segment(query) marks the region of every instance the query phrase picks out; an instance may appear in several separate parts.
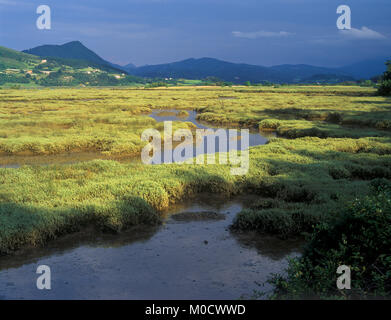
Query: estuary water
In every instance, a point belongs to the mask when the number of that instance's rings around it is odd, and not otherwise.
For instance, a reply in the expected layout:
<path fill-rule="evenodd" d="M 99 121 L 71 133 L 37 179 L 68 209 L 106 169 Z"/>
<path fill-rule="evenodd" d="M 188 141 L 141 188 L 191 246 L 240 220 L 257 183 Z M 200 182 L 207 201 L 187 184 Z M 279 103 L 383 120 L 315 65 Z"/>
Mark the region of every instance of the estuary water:
<path fill-rule="evenodd" d="M 288 241 L 252 233 L 232 233 L 229 228 L 236 214 L 255 200 L 255 196 L 243 196 L 230 200 L 208 194 L 201 194 L 196 200 L 188 201 L 173 207 L 165 213 L 164 224 L 158 227 L 150 227 L 142 226 L 131 229 L 119 235 L 99 234 L 91 230 L 81 232 L 52 241 L 45 248 L 25 249 L 12 256 L 0 257 L 0 299 L 234 299 L 254 297 L 254 292 L 270 292 L 271 286 L 265 282 L 272 273 L 282 273 L 287 265 L 287 258 L 296 256 L 300 254 L 301 241 Z M 37 276 L 36 271 L 39 265 L 48 265 L 51 270 L 51 290 L 38 290 L 36 284 Z"/>
<path fill-rule="evenodd" d="M 70 164 L 79 162 L 90 161 L 96 159 L 116 160 L 122 162 L 129 162 L 140 161 L 140 156 L 134 157 L 125 157 L 107 156 L 94 152 L 77 152 L 79 153 L 60 154 L 40 156 L 28 156 L 24 157 L 20 156 L 0 156 L 0 168 L 9 168 L 16 169 L 23 165 L 47 165 L 55 163 L 59 165 L 64 164 Z M 157 122 L 172 121 L 191 122 L 199 129 L 222 129 L 228 132 L 228 128 L 214 127 L 207 123 L 203 122 L 197 120 L 197 112 L 193 110 L 188 111 L 189 116 L 185 117 L 178 116 L 178 110 L 170 109 L 154 109 L 151 114 L 144 116 L 154 118 Z M 271 132 L 266 132 L 260 133 L 255 130 L 250 130 L 249 135 L 249 146 L 251 147 L 266 144 L 271 137 L 275 137 L 275 133 Z M 219 141 L 217 138 L 214 150 L 207 150 L 207 145 L 205 142 L 202 154 L 205 154 L 219 152 Z M 242 146 L 240 137 L 240 129 L 238 129 L 239 137 L 238 141 L 231 150 L 240 150 Z M 194 147 L 193 157 L 196 157 L 196 151 Z M 206 141 L 206 135 L 203 139 Z"/>

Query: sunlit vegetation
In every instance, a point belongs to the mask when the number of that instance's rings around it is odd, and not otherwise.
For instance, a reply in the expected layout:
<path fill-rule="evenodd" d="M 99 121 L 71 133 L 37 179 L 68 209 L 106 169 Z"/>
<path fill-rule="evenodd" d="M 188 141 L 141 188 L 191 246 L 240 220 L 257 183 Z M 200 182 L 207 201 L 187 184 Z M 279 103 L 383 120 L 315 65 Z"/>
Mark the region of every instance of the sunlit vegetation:
<path fill-rule="evenodd" d="M 144 115 L 151 113 L 151 107 L 157 107 L 151 98 L 154 92 L 131 90 L 76 90 L 60 89 L 56 90 L 0 90 L 0 152 L 4 155 L 19 155 L 23 156 L 34 155 L 47 155 L 83 152 L 94 152 L 102 156 L 132 156 L 139 154 L 143 144 L 140 138 L 142 131 L 147 128 L 163 129 L 163 125 Z M 176 126 L 189 128 L 187 124 L 177 123 Z"/>
<path fill-rule="evenodd" d="M 355 205 L 353 211 L 340 209 L 350 203 L 373 197 L 373 186 L 379 181 L 389 181 L 391 177 L 391 98 L 377 96 L 375 89 L 367 87 L 271 87 L 238 86 L 234 87 L 195 87 L 87 89 L 0 90 L 0 164 L 24 164 L 26 159 L 44 159 L 44 165 L 27 165 L 16 169 L 0 168 L 0 253 L 9 253 L 25 245 L 40 245 L 63 234 L 76 231 L 91 225 L 102 230 L 117 232 L 136 224 L 157 224 L 161 222 L 161 213 L 173 203 L 196 196 L 200 191 L 231 196 L 245 192 L 259 195 L 259 200 L 236 216 L 232 229 L 241 231 L 254 230 L 263 233 L 271 233 L 283 238 L 313 233 L 315 225 L 323 226 L 339 239 L 345 239 L 334 226 L 344 220 L 349 212 L 371 215 L 372 209 L 364 204 L 365 210 L 359 212 L 360 205 Z M 140 138 L 141 132 L 147 128 L 163 129 L 163 125 L 148 116 L 151 112 L 158 110 L 180 110 L 180 116 L 185 118 L 190 110 L 198 110 L 198 119 L 218 126 L 255 128 L 261 131 L 276 131 L 278 137 L 271 139 L 267 145 L 250 148 L 250 172 L 244 176 L 232 176 L 227 165 L 162 165 L 146 166 L 137 161 L 115 161 L 110 159 L 139 155 L 143 144 Z M 306 279 L 293 279 L 294 271 L 328 262 L 314 259 L 309 258 L 292 265 L 287 278 L 274 278 L 278 288 L 277 297 L 293 297 L 296 289 L 305 290 L 308 296 L 318 289 L 305 285 Z M 310 246 L 317 251 L 318 240 L 325 235 L 316 231 Z M 361 280 L 363 288 L 373 284 L 371 276 L 363 273 Z M 173 126 L 193 129 L 192 123 L 176 122 Z M 325 279 L 330 270 L 310 273 L 315 277 L 323 274 Z M 382 260 L 375 265 L 384 268 L 389 262 Z M 389 206 L 382 203 L 374 206 L 389 210 Z M 378 232 L 390 232 L 379 224 Z M 73 156 L 71 163 L 60 159 Z M 389 278 L 379 277 L 379 285 Z M 384 249 L 378 248 L 376 252 L 382 256 Z M 384 201 L 384 195 L 375 201 Z"/>
<path fill-rule="evenodd" d="M 219 102 L 199 107 L 200 114 L 198 119 L 220 124 L 237 124 L 256 127 L 262 130 L 277 130 L 280 136 L 291 138 L 302 136 L 337 137 L 381 136 L 388 135 L 385 131 L 391 131 L 390 100 L 384 97 L 376 96 L 374 88 L 348 87 L 339 86 L 331 87 L 315 87 L 307 86 L 299 87 L 286 86 L 278 88 L 234 88 L 230 90 L 230 99 L 221 98 Z"/>
<path fill-rule="evenodd" d="M 117 69 L 106 64 L 83 60 L 56 58 L 51 57 L 43 58 L 6 48 L 0 46 L 0 86 L 9 87 L 43 87 L 54 86 L 58 87 L 95 86 L 135 86 L 147 83 L 145 79 L 125 74 L 122 70 Z"/>
<path fill-rule="evenodd" d="M 108 155 L 133 155 L 139 153 L 141 148 L 140 134 L 144 128 L 159 126 L 154 120 L 144 116 L 154 109 L 178 109 L 183 110 L 180 115 L 186 116 L 185 110 L 195 109 L 199 111 L 198 119 L 218 125 L 237 125 L 275 131 L 282 137 L 295 138 L 308 136 L 342 138 L 376 137 L 383 138 L 391 136 L 391 118 L 389 98 L 374 96 L 374 89 L 355 87 L 287 87 L 282 88 L 235 87 L 231 88 L 191 88 L 141 89 L 84 89 L 0 90 L 0 152 L 9 155 L 44 155 L 71 152 L 92 151 Z"/>

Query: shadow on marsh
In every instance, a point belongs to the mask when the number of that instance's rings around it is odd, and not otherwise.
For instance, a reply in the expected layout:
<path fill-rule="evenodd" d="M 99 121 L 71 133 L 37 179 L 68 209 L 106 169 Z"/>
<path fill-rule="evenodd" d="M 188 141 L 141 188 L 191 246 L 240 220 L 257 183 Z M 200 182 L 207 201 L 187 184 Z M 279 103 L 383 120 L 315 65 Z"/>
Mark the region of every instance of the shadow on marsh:
<path fill-rule="evenodd" d="M 379 101 L 365 100 L 361 100 L 353 101 L 353 103 L 360 104 L 384 104 L 389 106 L 390 108 L 391 106 L 391 99 L 389 98 L 384 98 L 384 101 Z"/>
<path fill-rule="evenodd" d="M 22 261 L 52 254 L 56 251 L 63 252 L 81 245 L 93 245 L 103 246 L 106 244 L 110 247 L 119 246 L 136 241 L 144 241 L 149 239 L 158 229 L 161 221 L 157 212 L 141 197 L 129 196 L 107 204 L 107 207 L 103 207 L 85 204 L 78 207 L 59 208 L 55 203 L 50 209 L 32 205 L 28 206 L 12 202 L 12 194 L 8 195 L 5 190 L 0 195 L 0 231 L 1 248 L 0 255 L 0 269 L 3 268 L 4 261 Z M 122 229 L 131 230 L 119 237 L 117 231 Z"/>
<path fill-rule="evenodd" d="M 79 247 L 102 248 L 117 248 L 135 243 L 141 243 L 146 242 L 152 238 L 159 230 L 161 226 L 153 226 L 141 225 L 130 228 L 123 232 L 117 234 L 101 232 L 98 231 L 93 228 L 87 228 L 81 231 L 75 233 L 62 236 L 57 239 L 48 242 L 44 247 L 28 248 L 21 249 L 10 255 L 0 256 L 0 270 L 20 267 L 26 264 L 34 263 L 44 258 L 54 255 L 62 255 L 71 251 Z"/>
<path fill-rule="evenodd" d="M 71 234 L 63 235 L 49 241 L 42 247 L 25 247 L 9 255 L 0 256 L 0 270 L 4 270 L 22 267 L 23 265 L 37 263 L 42 260 L 55 256 L 65 256 L 72 261 L 72 251 L 81 247 L 88 249 L 102 248 L 111 249 L 116 248 L 127 251 L 126 246 L 136 245 L 135 249 L 129 249 L 130 251 L 137 250 L 154 250 L 159 254 L 163 238 L 166 246 L 179 249 L 177 257 L 181 256 L 181 236 L 185 244 L 191 242 L 191 247 L 197 248 L 199 242 L 202 247 L 206 246 L 200 240 L 211 237 L 204 230 L 209 229 L 216 238 L 209 245 L 220 247 L 224 245 L 225 239 L 231 238 L 236 249 L 232 252 L 224 250 L 213 254 L 224 258 L 234 252 L 238 252 L 244 248 L 248 250 L 255 250 L 260 255 L 275 261 L 279 260 L 290 254 L 300 252 L 301 241 L 282 240 L 275 237 L 249 232 L 239 233 L 230 231 L 229 227 L 232 220 L 240 210 L 253 202 L 259 196 L 249 195 L 244 195 L 233 198 L 228 197 L 222 193 L 213 194 L 209 193 L 200 193 L 196 197 L 173 206 L 168 213 L 163 214 L 163 225 L 139 225 L 128 228 L 118 233 L 109 233 L 103 232 L 88 224 L 84 223 L 84 227 L 79 226 L 79 230 L 68 230 Z M 227 215 L 228 219 L 212 221 L 186 221 L 172 224 L 171 215 L 180 212 L 187 212 L 188 208 L 203 210 L 211 210 L 217 213 Z M 221 185 L 222 181 L 214 177 L 216 183 Z M 4 206 L 0 207 L 0 212 L 4 213 Z M 167 223 L 168 229 L 164 227 Z M 187 233 L 191 230 L 191 234 Z"/>

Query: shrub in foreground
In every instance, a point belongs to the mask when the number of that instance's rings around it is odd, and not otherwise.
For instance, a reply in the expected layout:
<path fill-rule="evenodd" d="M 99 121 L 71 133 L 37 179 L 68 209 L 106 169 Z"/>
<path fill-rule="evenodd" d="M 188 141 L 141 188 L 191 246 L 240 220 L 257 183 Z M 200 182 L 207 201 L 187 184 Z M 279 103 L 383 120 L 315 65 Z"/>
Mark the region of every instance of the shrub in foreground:
<path fill-rule="evenodd" d="M 302 257 L 291 260 L 287 272 L 287 276 L 274 275 L 270 282 L 276 286 L 273 297 L 278 299 L 313 298 L 346 298 L 350 299 L 361 298 L 391 298 L 391 191 L 383 186 L 391 183 L 386 180 L 379 180 L 373 184 L 377 189 L 376 193 L 361 199 L 357 199 L 345 208 L 337 221 L 320 224 L 313 233 L 311 239 L 304 252 Z M 341 291 L 337 289 L 336 282 L 338 275 L 335 270 L 341 265 L 351 266 L 351 290 Z"/>

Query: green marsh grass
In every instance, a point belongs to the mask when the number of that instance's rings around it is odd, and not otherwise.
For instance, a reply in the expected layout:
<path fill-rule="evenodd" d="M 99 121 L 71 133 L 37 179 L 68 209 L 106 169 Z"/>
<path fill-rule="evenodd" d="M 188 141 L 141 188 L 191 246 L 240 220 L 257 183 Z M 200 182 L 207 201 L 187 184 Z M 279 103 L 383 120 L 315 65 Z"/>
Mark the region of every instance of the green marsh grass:
<path fill-rule="evenodd" d="M 161 212 L 173 203 L 196 196 L 200 192 L 224 194 L 228 197 L 245 192 L 256 194 L 272 203 L 254 205 L 237 216 L 232 228 L 273 233 L 285 237 L 312 231 L 313 225 L 333 219 L 342 203 L 368 194 L 371 181 L 378 178 L 391 179 L 391 137 L 387 125 L 379 125 L 379 121 L 390 121 L 391 99 L 375 96 L 374 89 L 354 87 L 287 87 L 276 88 L 242 87 L 223 88 L 213 87 L 184 87 L 159 89 L 121 88 L 18 90 L 0 90 L 0 160 L 7 164 L 10 157 L 22 163 L 25 158 L 44 157 L 91 152 L 93 161 L 65 164 L 55 161 L 46 165 L 25 165 L 17 169 L 0 168 L 0 252 L 9 253 L 25 245 L 41 245 L 49 240 L 91 224 L 102 230 L 117 232 L 136 224 L 155 224 L 161 221 Z M 267 145 L 250 148 L 250 172 L 244 176 L 230 176 L 229 166 L 167 165 L 146 166 L 135 162 L 123 163 L 111 160 L 98 160 L 102 157 L 138 155 L 143 145 L 140 139 L 141 131 L 150 127 L 162 130 L 162 124 L 146 116 L 155 109 L 198 110 L 198 119 L 219 125 L 231 125 L 277 131 L 280 137 L 272 139 Z M 174 126 L 192 128 L 191 124 L 177 122 Z"/>

